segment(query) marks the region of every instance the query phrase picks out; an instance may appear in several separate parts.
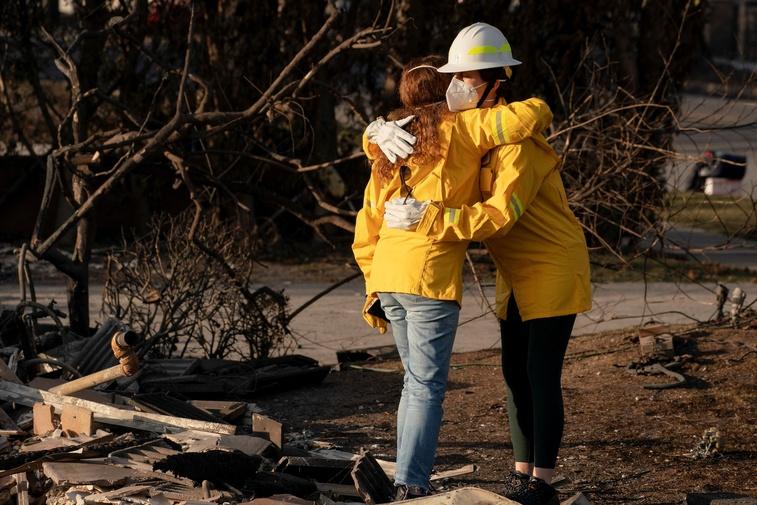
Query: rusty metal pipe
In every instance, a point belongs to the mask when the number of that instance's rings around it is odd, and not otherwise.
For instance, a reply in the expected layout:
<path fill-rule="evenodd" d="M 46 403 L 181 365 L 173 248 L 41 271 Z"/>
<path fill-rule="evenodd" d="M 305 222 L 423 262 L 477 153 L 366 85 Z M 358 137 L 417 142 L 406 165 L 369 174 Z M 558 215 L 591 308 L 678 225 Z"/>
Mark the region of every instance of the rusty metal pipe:
<path fill-rule="evenodd" d="M 134 350 L 134 346 L 139 343 L 140 339 L 139 335 L 130 330 L 124 331 L 116 331 L 111 341 L 111 349 L 116 357 L 120 364 L 54 387 L 48 391 L 61 395 L 66 395 L 87 389 L 122 377 L 134 375 L 138 369 L 138 357 Z"/>

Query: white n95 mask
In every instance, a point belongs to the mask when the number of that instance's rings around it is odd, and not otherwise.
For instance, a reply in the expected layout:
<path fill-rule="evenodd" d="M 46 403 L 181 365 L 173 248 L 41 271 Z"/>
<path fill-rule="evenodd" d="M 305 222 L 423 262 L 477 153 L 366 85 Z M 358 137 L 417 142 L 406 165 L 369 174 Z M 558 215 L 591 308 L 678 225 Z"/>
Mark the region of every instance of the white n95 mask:
<path fill-rule="evenodd" d="M 486 82 L 474 87 L 467 84 L 463 81 L 453 77 L 446 92 L 446 99 L 448 107 L 451 112 L 457 112 L 475 108 L 479 99 L 476 89 L 486 85 Z"/>

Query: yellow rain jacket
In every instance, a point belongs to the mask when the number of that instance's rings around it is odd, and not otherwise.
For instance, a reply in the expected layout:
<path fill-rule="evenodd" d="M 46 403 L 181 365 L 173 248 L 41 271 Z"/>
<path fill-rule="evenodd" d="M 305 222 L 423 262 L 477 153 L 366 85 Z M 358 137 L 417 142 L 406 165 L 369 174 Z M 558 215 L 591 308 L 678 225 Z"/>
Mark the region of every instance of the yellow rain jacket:
<path fill-rule="evenodd" d="M 483 202 L 458 207 L 433 203 L 428 207 L 416 230 L 439 243 L 476 240 L 485 242 L 498 270 L 496 296 L 497 316 L 505 320 L 509 298 L 514 291 L 522 320 L 526 320 L 579 313 L 591 309 L 591 290 L 588 252 L 582 229 L 569 207 L 558 168 L 559 158 L 541 134 L 516 144 L 502 146 L 492 151 L 482 162 L 480 180 Z"/>
<path fill-rule="evenodd" d="M 462 268 L 467 242 L 455 241 L 439 242 L 417 232 L 386 228 L 383 222 L 384 202 L 404 195 L 398 172 L 389 183 L 382 183 L 373 172 L 364 193 L 363 208 L 359 211 L 356 222 L 353 252 L 366 280 L 366 293 L 397 292 L 422 296 L 433 299 L 462 301 Z M 424 166 L 417 165 L 411 156 L 405 164 L 411 171 L 406 181 L 415 199 L 442 202 L 444 206 L 458 208 L 480 201 L 479 176 L 480 159 L 489 149 L 502 144 L 518 142 L 545 129 L 551 121 L 552 115 L 547 103 L 534 98 L 526 101 L 500 105 L 489 109 L 475 109 L 446 116 L 439 126 L 439 144 L 441 157 L 438 162 Z M 370 160 L 367 140 L 364 136 L 363 147 Z"/>

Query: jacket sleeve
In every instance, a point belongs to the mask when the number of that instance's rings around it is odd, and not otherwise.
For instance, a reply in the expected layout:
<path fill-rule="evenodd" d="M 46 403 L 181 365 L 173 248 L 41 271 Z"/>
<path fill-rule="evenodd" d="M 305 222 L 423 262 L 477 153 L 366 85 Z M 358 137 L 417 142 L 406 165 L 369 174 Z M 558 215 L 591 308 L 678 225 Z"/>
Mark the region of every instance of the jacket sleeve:
<path fill-rule="evenodd" d="M 373 144 L 368 140 L 366 131 L 364 130 L 362 137 L 362 147 L 365 154 L 369 161 L 374 161 L 379 155 L 380 151 L 379 147 L 375 144 Z"/>
<path fill-rule="evenodd" d="M 355 232 L 352 247 L 353 253 L 359 267 L 367 283 L 370 277 L 372 262 L 381 227 L 383 223 L 383 203 L 379 203 L 381 187 L 376 176 L 372 173 L 364 193 L 363 206 L 356 216 Z"/>
<path fill-rule="evenodd" d="M 490 108 L 473 109 L 457 113 L 455 117 L 455 128 L 460 140 L 464 141 L 483 155 L 487 151 L 499 145 L 514 144 L 544 131 L 551 123 L 553 115 L 547 103 L 538 98 L 531 98 L 525 101 L 506 104 L 502 103 Z"/>
<path fill-rule="evenodd" d="M 459 208 L 445 208 L 435 201 L 431 203 L 424 214 L 416 230 L 438 241 L 454 241 L 463 240 L 482 241 L 494 236 L 501 236 L 506 234 L 524 213 L 536 196 L 544 179 L 557 162 L 557 158 L 550 158 L 554 161 L 538 169 L 533 166 L 532 153 L 528 149 L 536 147 L 528 144 L 533 141 L 526 141 L 520 144 L 502 147 L 495 153 L 496 173 L 490 198 L 485 201 Z"/>

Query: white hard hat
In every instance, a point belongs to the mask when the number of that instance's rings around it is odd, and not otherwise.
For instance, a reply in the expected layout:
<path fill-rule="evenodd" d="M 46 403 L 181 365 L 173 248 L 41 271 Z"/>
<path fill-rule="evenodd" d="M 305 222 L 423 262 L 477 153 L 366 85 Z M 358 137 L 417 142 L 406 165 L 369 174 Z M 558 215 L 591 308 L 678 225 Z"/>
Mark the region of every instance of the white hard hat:
<path fill-rule="evenodd" d="M 442 73 L 453 73 L 517 65 L 521 62 L 513 58 L 511 48 L 509 43 L 501 31 L 495 27 L 485 23 L 479 22 L 465 28 L 460 31 L 450 46 L 447 63 L 436 70 Z"/>

